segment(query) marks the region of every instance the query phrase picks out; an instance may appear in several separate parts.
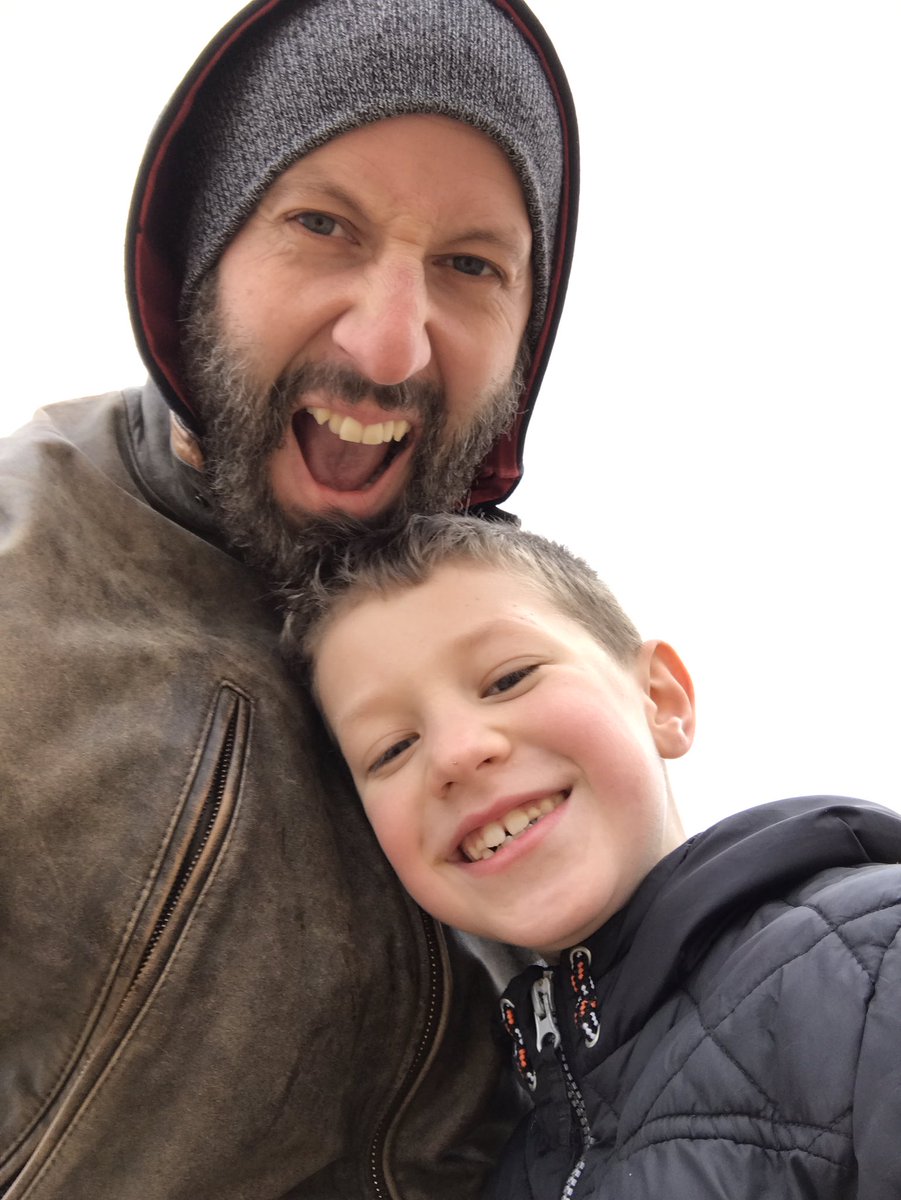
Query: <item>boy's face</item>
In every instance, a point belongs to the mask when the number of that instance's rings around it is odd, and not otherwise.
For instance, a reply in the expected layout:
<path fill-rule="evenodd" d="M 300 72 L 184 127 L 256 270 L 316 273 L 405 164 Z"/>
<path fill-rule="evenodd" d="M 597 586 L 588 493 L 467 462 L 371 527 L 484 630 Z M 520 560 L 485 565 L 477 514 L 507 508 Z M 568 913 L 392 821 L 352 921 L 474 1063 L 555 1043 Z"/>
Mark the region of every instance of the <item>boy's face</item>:
<path fill-rule="evenodd" d="M 619 665 L 582 627 L 556 610 L 537 589 L 503 569 L 455 562 L 438 568 L 423 584 L 382 597 L 368 596 L 328 625 L 317 654 L 316 679 L 322 707 L 347 760 L 367 814 L 389 860 L 412 897 L 441 921 L 480 935 L 549 952 L 579 943 L 623 906 L 651 868 L 684 839 L 661 760 L 687 751 L 693 732 L 692 684 L 675 654 L 663 643 L 647 643 L 629 668 Z"/>

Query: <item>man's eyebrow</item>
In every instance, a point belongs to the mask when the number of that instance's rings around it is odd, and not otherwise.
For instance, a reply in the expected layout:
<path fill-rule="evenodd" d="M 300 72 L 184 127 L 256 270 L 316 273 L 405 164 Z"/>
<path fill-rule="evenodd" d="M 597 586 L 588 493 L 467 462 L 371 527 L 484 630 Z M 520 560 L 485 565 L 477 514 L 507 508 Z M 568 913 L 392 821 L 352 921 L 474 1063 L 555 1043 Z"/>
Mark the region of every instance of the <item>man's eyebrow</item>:
<path fill-rule="evenodd" d="M 278 197 L 288 199 L 292 192 L 302 189 L 313 189 L 323 196 L 352 211 L 352 213 L 360 217 L 365 216 L 354 196 L 339 184 L 332 181 L 326 176 L 311 171 L 292 178 L 289 172 L 277 180 L 271 190 Z"/>
<path fill-rule="evenodd" d="M 454 234 L 450 241 L 464 243 L 475 242 L 493 246 L 514 257 L 528 258 L 530 251 L 524 238 L 514 236 L 510 236 L 497 229 L 474 227 Z"/>
<path fill-rule="evenodd" d="M 280 199 L 290 197 L 290 192 L 296 188 L 312 189 L 344 208 L 352 217 L 365 220 L 367 215 L 354 195 L 341 185 L 318 173 L 312 171 L 292 180 L 286 175 L 275 182 L 271 191 Z M 530 250 L 525 239 L 496 227 L 474 226 L 454 232 L 448 239 L 451 244 L 475 242 L 495 247 L 516 258 L 529 258 Z"/>

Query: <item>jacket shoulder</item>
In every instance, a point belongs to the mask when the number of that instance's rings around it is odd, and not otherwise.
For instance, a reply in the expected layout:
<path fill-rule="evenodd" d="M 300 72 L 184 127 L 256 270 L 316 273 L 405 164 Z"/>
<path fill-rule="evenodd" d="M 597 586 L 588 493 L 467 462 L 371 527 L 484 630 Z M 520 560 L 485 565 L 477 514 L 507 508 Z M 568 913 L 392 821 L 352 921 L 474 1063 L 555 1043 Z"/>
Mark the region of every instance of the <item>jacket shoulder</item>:
<path fill-rule="evenodd" d="M 0 441 L 0 502 L 7 511 L 14 507 L 14 498 L 38 497 L 48 487 L 55 488 L 46 498 L 64 501 L 67 480 L 74 487 L 80 475 L 100 475 L 116 486 L 137 493 L 122 452 L 125 429 L 125 393 L 120 391 L 97 396 L 65 401 L 39 409 L 29 423 Z"/>
<path fill-rule="evenodd" d="M 886 950 L 895 943 L 901 921 L 901 865 L 868 864 L 822 872 L 736 921 L 713 939 L 679 994 L 654 1017 L 619 1058 L 622 1109 L 617 1156 L 621 1166 L 644 1164 L 653 1172 L 687 1140 L 695 1145 L 687 1169 L 691 1185 L 670 1195 L 709 1195 L 701 1176 L 717 1162 L 753 1172 L 756 1182 L 747 1195 L 781 1194 L 778 1178 L 788 1163 L 814 1186 L 814 1194 L 833 1195 L 838 1181 L 851 1179 L 854 1172 L 853 1116 L 862 1039 Z M 593 1079 L 602 1091 L 611 1065 L 607 1063 Z M 631 1079 L 630 1057 L 643 1065 Z"/>

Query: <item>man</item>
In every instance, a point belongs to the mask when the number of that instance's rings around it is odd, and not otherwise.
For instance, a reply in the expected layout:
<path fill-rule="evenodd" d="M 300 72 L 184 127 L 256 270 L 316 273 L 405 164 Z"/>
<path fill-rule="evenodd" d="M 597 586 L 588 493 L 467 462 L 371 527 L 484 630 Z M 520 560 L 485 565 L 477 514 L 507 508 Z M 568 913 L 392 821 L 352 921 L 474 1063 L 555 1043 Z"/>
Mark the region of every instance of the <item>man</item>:
<path fill-rule="evenodd" d="M 269 0 L 248 5 L 210 44 L 176 94 L 150 141 L 135 195 L 128 237 L 128 283 L 135 327 L 152 379 L 144 388 L 50 408 L 1 449 L 3 656 L 0 1001 L 0 1192 L 7 1200 L 112 1197 L 129 1200 L 475 1196 L 508 1122 L 489 1023 L 472 1019 L 500 966 L 423 916 L 393 882 L 337 765 L 321 765 L 322 731 L 279 657 L 277 584 L 315 569 L 318 547 L 345 521 L 376 523 L 404 510 L 493 505 L 508 496 L 519 474 L 522 434 L 556 328 L 573 243 L 577 157 L 571 101 L 552 47 L 520 0 Z"/>

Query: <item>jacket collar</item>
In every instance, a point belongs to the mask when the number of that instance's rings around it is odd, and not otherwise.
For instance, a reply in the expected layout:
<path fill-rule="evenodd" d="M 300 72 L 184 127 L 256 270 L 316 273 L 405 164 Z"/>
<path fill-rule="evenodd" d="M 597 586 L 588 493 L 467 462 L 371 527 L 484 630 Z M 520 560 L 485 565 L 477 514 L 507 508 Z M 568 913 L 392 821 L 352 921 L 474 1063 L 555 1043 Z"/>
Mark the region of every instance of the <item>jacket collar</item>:
<path fill-rule="evenodd" d="M 569 954 L 564 952 L 554 974 L 558 1024 L 566 1052 L 575 1065 L 599 1053 L 603 1058 L 634 1036 L 702 959 L 725 924 L 742 912 L 749 912 L 825 869 L 901 860 L 901 819 L 896 813 L 865 802 L 832 797 L 804 797 L 765 804 L 727 818 L 694 837 L 662 860 L 649 874 L 626 906 L 584 942 L 590 957 L 591 988 L 595 988 L 601 1032 L 597 1050 L 586 1050 L 578 1035 Z M 534 967 L 516 978 L 503 993 L 514 1003 L 529 1058 L 538 1060 L 531 992 L 542 971 Z"/>
<path fill-rule="evenodd" d="M 617 921 L 608 923 L 588 942 L 595 964 L 622 962 L 628 952 L 628 965 L 613 972 L 606 1000 L 605 1039 L 617 1046 L 630 1038 L 707 953 L 718 933 L 737 913 L 751 911 L 825 869 L 901 859 L 901 820 L 898 815 L 874 805 L 838 797 L 806 797 L 783 800 L 755 807 L 727 818 L 685 843 L 652 871 Z"/>
<path fill-rule="evenodd" d="M 203 458 L 199 443 L 171 411 L 156 384 L 149 380 L 143 388 L 126 391 L 126 415 L 129 453 L 136 480 L 151 504 L 180 524 L 221 548 L 227 546 L 213 514 L 202 472 Z"/>

